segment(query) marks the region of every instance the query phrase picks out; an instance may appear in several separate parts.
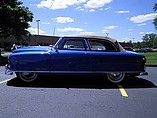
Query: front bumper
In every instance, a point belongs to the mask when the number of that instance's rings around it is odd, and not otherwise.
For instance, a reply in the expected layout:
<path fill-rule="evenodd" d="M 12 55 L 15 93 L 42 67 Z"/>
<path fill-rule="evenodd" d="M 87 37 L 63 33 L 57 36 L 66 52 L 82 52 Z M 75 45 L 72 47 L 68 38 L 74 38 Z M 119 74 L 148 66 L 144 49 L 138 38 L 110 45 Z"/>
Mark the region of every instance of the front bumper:
<path fill-rule="evenodd" d="M 5 74 L 8 75 L 13 75 L 13 71 L 10 70 L 10 66 L 11 65 L 7 64 L 5 66 Z"/>

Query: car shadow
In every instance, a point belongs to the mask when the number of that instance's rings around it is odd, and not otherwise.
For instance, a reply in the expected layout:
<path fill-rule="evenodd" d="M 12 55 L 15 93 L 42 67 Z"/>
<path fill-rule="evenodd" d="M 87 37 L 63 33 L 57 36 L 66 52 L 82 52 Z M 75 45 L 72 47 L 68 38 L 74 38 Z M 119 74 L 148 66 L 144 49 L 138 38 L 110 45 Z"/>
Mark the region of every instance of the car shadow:
<path fill-rule="evenodd" d="M 103 76 L 86 76 L 82 75 L 77 76 L 63 75 L 54 75 L 52 76 L 45 76 L 37 77 L 39 78 L 35 81 L 30 83 L 25 83 L 20 81 L 16 78 L 13 79 L 7 82 L 8 87 L 9 86 L 20 87 L 27 87 L 44 88 L 68 88 L 66 89 L 73 88 L 91 89 L 118 89 L 117 84 L 114 84 L 110 82 Z M 157 86 L 151 82 L 145 79 L 143 79 L 138 77 L 134 77 L 132 78 L 126 78 L 125 81 L 121 82 L 120 84 L 125 88 L 154 88 Z"/>

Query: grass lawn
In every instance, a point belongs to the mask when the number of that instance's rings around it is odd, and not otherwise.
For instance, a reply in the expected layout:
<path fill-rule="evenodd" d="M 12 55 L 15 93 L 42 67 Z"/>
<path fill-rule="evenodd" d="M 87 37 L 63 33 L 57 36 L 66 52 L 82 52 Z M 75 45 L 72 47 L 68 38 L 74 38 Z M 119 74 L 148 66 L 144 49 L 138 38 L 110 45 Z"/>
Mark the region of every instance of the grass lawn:
<path fill-rule="evenodd" d="M 149 52 L 145 53 L 140 53 L 143 54 L 147 59 L 146 65 L 157 65 L 157 52 Z"/>

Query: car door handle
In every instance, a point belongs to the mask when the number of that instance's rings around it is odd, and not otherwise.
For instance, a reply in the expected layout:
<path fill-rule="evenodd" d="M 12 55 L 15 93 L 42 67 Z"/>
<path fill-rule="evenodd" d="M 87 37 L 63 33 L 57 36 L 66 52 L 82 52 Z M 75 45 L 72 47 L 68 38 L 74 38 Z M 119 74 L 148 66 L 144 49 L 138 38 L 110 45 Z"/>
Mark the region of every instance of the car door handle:
<path fill-rule="evenodd" d="M 91 55 L 93 53 L 87 52 L 85 52 L 85 55 Z"/>

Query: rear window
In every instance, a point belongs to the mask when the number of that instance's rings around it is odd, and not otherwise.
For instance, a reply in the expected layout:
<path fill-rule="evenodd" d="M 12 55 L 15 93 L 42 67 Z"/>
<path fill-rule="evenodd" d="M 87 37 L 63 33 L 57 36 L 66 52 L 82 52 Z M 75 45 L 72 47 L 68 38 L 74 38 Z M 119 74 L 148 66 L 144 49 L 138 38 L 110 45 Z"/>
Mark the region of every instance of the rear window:
<path fill-rule="evenodd" d="M 89 42 L 91 50 L 100 51 L 117 51 L 116 47 L 110 42 L 108 41 L 95 40 L 91 39 L 93 40 L 89 40 Z"/>

